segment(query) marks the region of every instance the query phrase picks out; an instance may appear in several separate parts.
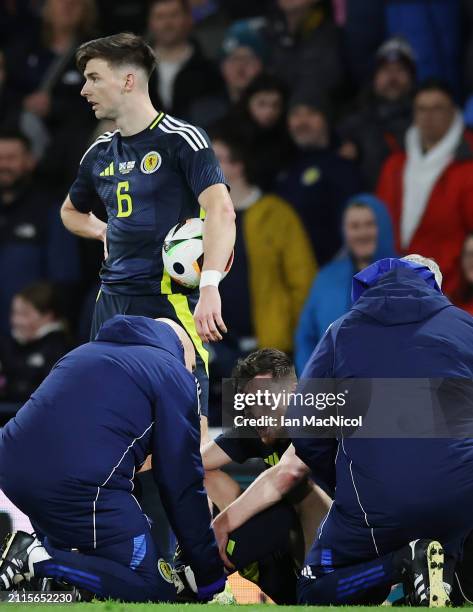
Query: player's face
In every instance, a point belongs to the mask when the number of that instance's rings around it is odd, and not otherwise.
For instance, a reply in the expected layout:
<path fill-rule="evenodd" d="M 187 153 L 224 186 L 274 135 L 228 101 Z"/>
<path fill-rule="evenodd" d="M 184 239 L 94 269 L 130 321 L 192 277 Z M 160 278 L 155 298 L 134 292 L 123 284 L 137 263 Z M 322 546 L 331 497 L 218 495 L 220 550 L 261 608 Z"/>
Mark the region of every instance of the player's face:
<path fill-rule="evenodd" d="M 31 341 L 35 339 L 40 328 L 54 319 L 52 313 L 41 313 L 29 302 L 19 296 L 15 296 L 12 302 L 10 322 L 12 334 L 15 339 L 25 342 Z"/>
<path fill-rule="evenodd" d="M 179 0 L 167 0 L 169 1 L 156 4 L 152 7 L 149 17 L 149 31 L 154 41 L 158 46 L 167 47 L 180 43 L 186 40 L 192 27 L 192 21 L 191 16 L 184 8 L 182 4 Z"/>
<path fill-rule="evenodd" d="M 473 236 L 469 236 L 466 240 L 464 244 L 461 261 L 463 273 L 465 278 L 468 283 L 473 285 Z"/>
<path fill-rule="evenodd" d="M 413 79 L 411 73 L 401 62 L 394 62 L 384 63 L 377 71 L 374 77 L 373 87 L 376 94 L 381 97 L 391 101 L 395 101 L 400 99 L 407 95 L 411 89 L 413 84 Z"/>
<path fill-rule="evenodd" d="M 250 99 L 248 105 L 248 110 L 255 121 L 263 128 L 270 128 L 277 123 L 281 116 L 283 104 L 281 94 L 276 91 L 262 91 L 254 94 Z"/>
<path fill-rule="evenodd" d="M 251 418 L 268 417 L 275 417 L 278 424 L 269 426 L 264 425 L 256 427 L 257 433 L 263 443 L 268 446 L 272 445 L 285 436 L 285 427 L 280 425 L 280 417 L 284 415 L 288 407 L 286 401 L 288 394 L 294 392 L 295 388 L 295 381 L 288 379 L 274 379 L 271 373 L 264 373 L 255 376 L 252 380 L 249 381 L 244 389 L 245 393 L 256 394 L 260 391 L 263 392 L 267 391 L 271 394 L 281 394 L 280 400 L 275 405 L 271 399 L 267 405 L 257 405 L 247 408 L 245 415 Z"/>
<path fill-rule="evenodd" d="M 12 187 L 30 171 L 32 167 L 32 161 L 31 156 L 25 146 L 20 140 L 12 139 L 0 139 L 0 189 L 7 189 Z"/>
<path fill-rule="evenodd" d="M 81 95 L 86 98 L 91 105 L 97 119 L 116 119 L 123 100 L 125 81 L 123 70 L 111 67 L 105 60 L 96 58 L 89 61 L 86 66 L 84 74 L 86 81 L 81 91 Z"/>
<path fill-rule="evenodd" d="M 344 231 L 346 244 L 350 253 L 354 256 L 355 260 L 367 260 L 373 257 L 377 246 L 378 230 L 374 214 L 370 208 L 364 206 L 362 207 L 351 207 L 346 211 L 344 219 Z"/>

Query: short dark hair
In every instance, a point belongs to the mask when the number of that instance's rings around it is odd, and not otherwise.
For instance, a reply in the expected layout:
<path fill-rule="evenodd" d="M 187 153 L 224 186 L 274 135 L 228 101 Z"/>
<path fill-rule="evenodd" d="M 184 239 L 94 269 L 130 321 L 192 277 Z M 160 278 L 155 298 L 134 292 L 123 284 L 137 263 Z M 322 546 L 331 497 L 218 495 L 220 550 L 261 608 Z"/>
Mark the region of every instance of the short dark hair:
<path fill-rule="evenodd" d="M 5 127 L 0 130 L 0 140 L 16 140 L 22 143 L 26 150 L 31 151 L 31 142 L 29 138 L 22 132 L 18 129 L 14 128 Z"/>
<path fill-rule="evenodd" d="M 271 374 L 274 379 L 292 378 L 296 379 L 294 366 L 287 354 L 277 349 L 271 348 L 265 348 L 256 351 L 244 358 L 239 359 L 232 372 L 232 378 L 234 382 L 234 392 L 240 392 L 245 388 L 246 384 L 256 376 L 264 374 Z"/>
<path fill-rule="evenodd" d="M 155 67 L 156 63 L 156 58 L 154 52 L 151 47 L 147 44 L 143 38 L 132 33 L 125 32 L 92 40 L 81 45 L 76 52 L 76 63 L 80 72 L 84 73 L 87 63 L 92 59 L 103 59 L 113 66 L 117 66 L 128 63 L 132 64 L 144 69 L 149 78 Z"/>
<path fill-rule="evenodd" d="M 207 130 L 211 141 L 220 142 L 229 149 L 231 161 L 237 163 L 241 163 L 246 180 L 251 184 L 257 183 L 257 174 L 255 166 L 254 153 L 251 149 L 250 144 L 242 131 L 241 126 L 238 122 L 230 122 L 231 117 L 228 116 L 214 124 Z"/>
<path fill-rule="evenodd" d="M 62 314 L 62 308 L 61 299 L 57 288 L 53 284 L 46 282 L 41 281 L 30 284 L 19 291 L 14 295 L 21 298 L 26 302 L 32 305 L 40 314 L 53 313 L 55 317 L 60 318 Z"/>
<path fill-rule="evenodd" d="M 427 91 L 440 91 L 449 98 L 455 104 L 455 97 L 452 89 L 449 84 L 445 80 L 435 77 L 429 77 L 421 82 L 416 89 L 414 97 L 416 97 L 420 94 Z"/>

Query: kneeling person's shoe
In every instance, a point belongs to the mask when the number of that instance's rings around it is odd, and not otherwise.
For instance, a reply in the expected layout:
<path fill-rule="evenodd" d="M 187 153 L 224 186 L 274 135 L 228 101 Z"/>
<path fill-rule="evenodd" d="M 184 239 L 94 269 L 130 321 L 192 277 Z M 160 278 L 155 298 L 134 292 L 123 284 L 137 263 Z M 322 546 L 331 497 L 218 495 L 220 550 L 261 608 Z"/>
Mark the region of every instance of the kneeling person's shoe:
<path fill-rule="evenodd" d="M 16 587 L 17 585 L 25 580 L 30 581 L 31 575 L 28 565 L 29 556 L 31 549 L 37 545 L 41 545 L 34 536 L 22 531 L 17 531 L 7 537 L 1 554 L 0 563 L 0 591 L 10 590 Z"/>
<path fill-rule="evenodd" d="M 409 543 L 408 547 L 402 550 L 402 567 L 401 572 L 404 579 L 404 586 L 408 602 L 412 606 L 435 607 L 451 606 L 450 596 L 453 573 L 453 563 L 445 559 L 445 554 L 442 546 L 437 540 L 419 539 Z"/>
<path fill-rule="evenodd" d="M 190 566 L 181 565 L 172 570 L 172 580 L 177 593 L 177 601 L 181 603 L 188 603 L 197 602 L 197 586 L 195 580 L 194 575 Z"/>

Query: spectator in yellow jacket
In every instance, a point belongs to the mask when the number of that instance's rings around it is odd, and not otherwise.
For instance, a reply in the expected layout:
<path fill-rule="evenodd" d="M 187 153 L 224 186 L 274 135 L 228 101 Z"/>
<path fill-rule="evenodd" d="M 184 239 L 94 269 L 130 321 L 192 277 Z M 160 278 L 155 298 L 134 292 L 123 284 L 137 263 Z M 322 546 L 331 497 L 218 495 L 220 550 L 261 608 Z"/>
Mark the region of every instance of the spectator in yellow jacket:
<path fill-rule="evenodd" d="M 226 128 L 214 132 L 213 146 L 230 188 L 236 211 L 236 225 L 237 229 L 234 264 L 225 281 L 221 284 L 222 310 L 229 331 L 223 341 L 212 347 L 215 352 L 215 357 L 212 367 L 213 377 L 228 377 L 236 359 L 257 348 L 270 347 L 291 353 L 293 349 L 293 338 L 298 319 L 316 272 L 316 261 L 307 234 L 297 214 L 289 204 L 278 196 L 264 192 L 252 181 L 251 166 L 251 151 L 246 150 L 239 139 Z"/>

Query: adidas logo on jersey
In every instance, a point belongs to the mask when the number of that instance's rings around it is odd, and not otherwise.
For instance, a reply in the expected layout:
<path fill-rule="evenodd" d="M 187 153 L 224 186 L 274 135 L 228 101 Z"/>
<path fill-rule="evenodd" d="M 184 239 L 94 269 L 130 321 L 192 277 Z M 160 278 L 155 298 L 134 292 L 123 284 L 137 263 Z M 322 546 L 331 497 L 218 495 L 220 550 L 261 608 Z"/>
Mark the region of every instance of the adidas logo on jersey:
<path fill-rule="evenodd" d="M 135 166 L 135 161 L 133 160 L 134 161 L 120 162 L 119 165 L 119 172 L 122 174 L 127 174 L 133 170 Z"/>
<path fill-rule="evenodd" d="M 101 172 L 100 172 L 99 176 L 113 176 L 114 174 L 114 162 L 111 162 L 110 165 Z"/>

